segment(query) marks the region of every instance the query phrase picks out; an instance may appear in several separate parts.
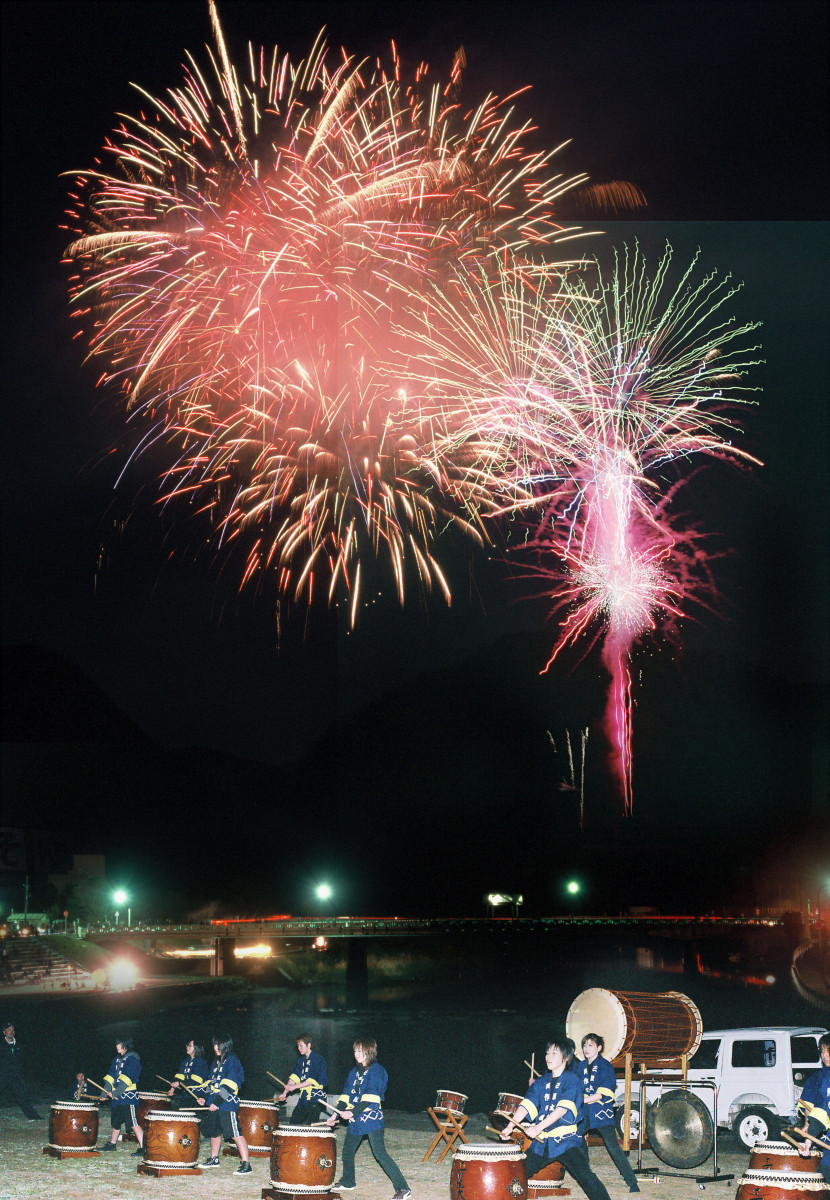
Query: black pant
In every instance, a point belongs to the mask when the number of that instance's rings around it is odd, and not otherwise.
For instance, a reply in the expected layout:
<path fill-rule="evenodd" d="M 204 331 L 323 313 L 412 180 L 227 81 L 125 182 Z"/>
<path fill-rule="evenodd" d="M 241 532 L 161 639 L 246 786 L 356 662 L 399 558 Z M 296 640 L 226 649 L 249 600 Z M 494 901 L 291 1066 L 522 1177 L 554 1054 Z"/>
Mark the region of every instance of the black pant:
<path fill-rule="evenodd" d="M 350 1187 L 355 1186 L 355 1154 L 364 1137 L 368 1137 L 370 1148 L 378 1164 L 390 1180 L 396 1191 L 407 1190 L 408 1186 L 401 1171 L 385 1147 L 384 1129 L 370 1132 L 364 1135 L 354 1135 L 347 1131 L 343 1146 L 342 1157 L 342 1183 Z"/>
<path fill-rule="evenodd" d="M 637 1179 L 626 1155 L 619 1144 L 616 1133 L 616 1129 L 613 1123 L 590 1130 L 602 1138 L 605 1147 L 623 1179 L 630 1188 L 638 1186 Z"/>
<path fill-rule="evenodd" d="M 318 1123 L 320 1119 L 320 1105 L 313 1101 L 307 1102 L 303 1100 L 299 1100 L 293 1111 L 289 1124 L 306 1126 Z"/>
<path fill-rule="evenodd" d="M 28 1119 L 40 1119 L 39 1115 L 32 1105 L 29 1099 L 21 1078 L 17 1076 L 11 1076 L 0 1080 L 0 1093 L 7 1091 L 18 1104 Z"/>
<path fill-rule="evenodd" d="M 604 1185 L 590 1168 L 583 1142 L 582 1147 L 569 1149 L 556 1156 L 562 1163 L 567 1171 L 580 1186 L 589 1200 L 611 1200 Z M 529 1150 L 526 1154 L 527 1173 L 529 1180 L 551 1161 Z"/>

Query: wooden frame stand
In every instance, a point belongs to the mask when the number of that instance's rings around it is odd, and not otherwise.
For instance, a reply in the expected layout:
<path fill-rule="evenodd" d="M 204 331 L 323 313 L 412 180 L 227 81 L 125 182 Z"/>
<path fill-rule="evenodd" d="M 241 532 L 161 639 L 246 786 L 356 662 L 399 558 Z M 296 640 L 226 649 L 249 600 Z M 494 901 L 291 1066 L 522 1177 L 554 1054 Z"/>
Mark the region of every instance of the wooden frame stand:
<path fill-rule="evenodd" d="M 171 1176 L 200 1176 L 203 1172 L 198 1166 L 190 1167 L 168 1167 L 158 1166 L 142 1163 L 137 1166 L 137 1173 L 140 1175 L 145 1175 L 156 1178 Z"/>
<path fill-rule="evenodd" d="M 428 1107 L 427 1111 L 438 1131 L 422 1160 L 424 1162 L 428 1160 L 441 1140 L 445 1141 L 446 1145 L 438 1157 L 437 1162 L 441 1162 L 456 1140 L 459 1140 L 466 1145 L 468 1141 L 462 1129 L 468 1120 L 468 1115 L 449 1109 Z"/>

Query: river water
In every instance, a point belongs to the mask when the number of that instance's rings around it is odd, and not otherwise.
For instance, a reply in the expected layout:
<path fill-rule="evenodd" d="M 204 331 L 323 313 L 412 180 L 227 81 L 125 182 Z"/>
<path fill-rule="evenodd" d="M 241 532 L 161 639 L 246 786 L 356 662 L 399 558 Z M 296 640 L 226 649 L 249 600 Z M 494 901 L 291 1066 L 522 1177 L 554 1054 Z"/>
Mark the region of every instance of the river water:
<path fill-rule="evenodd" d="M 68 1096 L 76 1070 L 100 1081 L 107 1070 L 117 1038 L 131 1035 L 142 1058 L 141 1091 L 164 1090 L 156 1075 L 172 1077 L 191 1036 L 207 1044 L 215 1034 L 231 1034 L 247 1075 L 243 1096 L 256 1100 L 272 1095 L 275 1087 L 266 1070 L 286 1079 L 296 1057 L 295 1035 L 308 1031 L 330 1066 L 329 1092 L 338 1092 L 353 1062 L 352 1041 L 362 1033 L 377 1038 L 380 1060 L 389 1072 L 388 1107 L 415 1112 L 434 1102 L 437 1088 L 465 1093 L 468 1113 L 493 1109 L 499 1091 L 525 1093 L 528 1074 L 524 1059 L 542 1063 L 547 1038 L 564 1032 L 567 1010 L 580 991 L 595 987 L 644 992 L 680 991 L 692 999 L 700 1011 L 704 1030 L 761 1025 L 830 1026 L 830 1015 L 802 1001 L 789 980 L 786 952 L 780 946 L 753 958 L 746 945 L 658 941 L 624 934 L 590 940 L 547 934 L 542 938 L 515 938 L 498 946 L 448 940 L 435 952 L 438 963 L 426 978 L 405 978 L 409 953 L 385 942 L 382 953 L 387 960 L 401 954 L 403 979 L 379 978 L 370 953 L 368 998 L 357 1012 L 348 1006 L 343 974 L 322 985 L 290 987 L 254 981 L 224 980 L 145 988 L 133 992 L 52 996 L 4 994 L 2 1016 L 16 1025 L 30 1091 L 43 1103 Z"/>

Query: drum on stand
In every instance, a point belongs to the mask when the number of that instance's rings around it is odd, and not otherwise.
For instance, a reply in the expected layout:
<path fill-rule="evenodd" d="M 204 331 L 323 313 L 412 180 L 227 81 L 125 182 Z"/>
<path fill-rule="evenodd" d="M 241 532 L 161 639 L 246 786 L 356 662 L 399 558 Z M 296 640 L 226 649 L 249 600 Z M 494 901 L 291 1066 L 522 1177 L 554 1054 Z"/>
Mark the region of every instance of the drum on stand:
<path fill-rule="evenodd" d="M 468 1098 L 465 1094 L 448 1089 L 438 1089 L 434 1106 L 435 1110 L 444 1110 L 453 1112 L 460 1115 L 464 1113 L 464 1107 Z"/>
<path fill-rule="evenodd" d="M 811 1149 L 807 1157 L 801 1156 L 795 1146 L 787 1142 L 764 1142 L 760 1141 L 755 1143 L 750 1155 L 748 1171 L 770 1171 L 777 1173 L 792 1171 L 808 1174 L 812 1172 L 819 1173 L 819 1165 L 822 1154 L 821 1150 Z"/>
<path fill-rule="evenodd" d="M 272 1145 L 272 1135 L 279 1126 L 277 1104 L 265 1101 L 239 1100 L 238 1119 L 240 1132 L 245 1139 L 250 1157 L 265 1157 L 270 1156 Z M 224 1147 L 223 1156 L 239 1156 L 238 1148 L 235 1144 Z"/>
<path fill-rule="evenodd" d="M 742 1177 L 736 1193 L 736 1200 L 826 1200 L 830 1192 L 830 1185 L 824 1182 L 820 1174 L 814 1174 L 791 1171 L 746 1171 Z"/>
<path fill-rule="evenodd" d="M 333 1129 L 325 1123 L 307 1126 L 285 1126 L 277 1128 L 272 1135 L 270 1158 L 270 1188 L 262 1191 L 262 1198 L 271 1197 L 280 1200 L 301 1200 L 327 1198 L 335 1178 L 336 1160 L 336 1141 Z"/>
<path fill-rule="evenodd" d="M 78 1102 L 57 1102 L 51 1105 L 49 1125 L 49 1144 L 43 1147 L 43 1154 L 56 1158 L 73 1157 L 77 1158 L 98 1156 L 100 1152 L 95 1149 L 99 1125 L 99 1110 L 97 1104 Z"/>
<path fill-rule="evenodd" d="M 528 1200 L 546 1200 L 550 1197 L 568 1196 L 572 1193 L 569 1188 L 560 1185 L 565 1173 L 563 1164 L 557 1160 L 553 1160 L 532 1178 L 528 1179 Z"/>
<path fill-rule="evenodd" d="M 499 1144 L 489 1143 L 477 1144 L 469 1143 L 459 1147 L 454 1153 L 450 1182 L 451 1200 L 527 1200 L 528 1188 L 524 1154 L 519 1146 L 509 1143 Z"/>
<path fill-rule="evenodd" d="M 515 1113 L 523 1101 L 523 1097 L 515 1094 L 503 1092 L 498 1095 L 497 1108 L 489 1114 L 491 1122 L 496 1129 L 503 1130 Z M 514 1137 L 515 1142 L 520 1140 Z"/>
<path fill-rule="evenodd" d="M 602 988 L 593 988 L 582 992 L 572 1003 L 566 1018 L 566 1033 L 575 1043 L 579 1058 L 582 1037 L 594 1032 L 605 1040 L 604 1055 L 614 1066 L 623 1066 L 626 1053 L 631 1053 L 634 1062 L 655 1067 L 685 1055 L 691 1058 L 699 1046 L 703 1029 L 700 1014 L 694 1002 L 680 992 L 653 993 L 620 991 Z"/>
<path fill-rule="evenodd" d="M 138 1167 L 138 1173 L 158 1177 L 169 1175 L 201 1175 L 198 1160 L 200 1141 L 200 1122 L 196 1113 L 149 1110 L 145 1113 L 143 1131 L 143 1160 Z"/>
<path fill-rule="evenodd" d="M 137 1117 L 137 1123 L 143 1131 L 146 1114 L 151 1110 L 166 1111 L 171 1109 L 170 1097 L 166 1093 L 150 1092 L 138 1092 Z M 137 1141 L 134 1133 L 130 1130 L 124 1135 L 126 1140 Z"/>

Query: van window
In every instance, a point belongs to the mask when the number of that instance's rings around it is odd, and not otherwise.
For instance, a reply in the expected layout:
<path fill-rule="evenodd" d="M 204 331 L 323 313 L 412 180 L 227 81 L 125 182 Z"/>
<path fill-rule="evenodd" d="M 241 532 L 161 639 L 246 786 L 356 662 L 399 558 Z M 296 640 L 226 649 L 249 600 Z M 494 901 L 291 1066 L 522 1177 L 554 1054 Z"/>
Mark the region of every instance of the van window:
<path fill-rule="evenodd" d="M 721 1043 L 721 1038 L 703 1038 L 696 1052 L 690 1061 L 690 1066 L 695 1069 L 716 1070 Z"/>
<path fill-rule="evenodd" d="M 733 1043 L 732 1052 L 732 1066 L 739 1068 L 765 1068 L 774 1067 L 776 1062 L 776 1044 L 774 1040 L 758 1039 L 750 1040 L 737 1040 Z"/>
<path fill-rule="evenodd" d="M 793 1036 L 791 1040 L 791 1055 L 793 1063 L 802 1064 L 819 1064 L 820 1058 L 817 1039 L 813 1036 Z"/>

